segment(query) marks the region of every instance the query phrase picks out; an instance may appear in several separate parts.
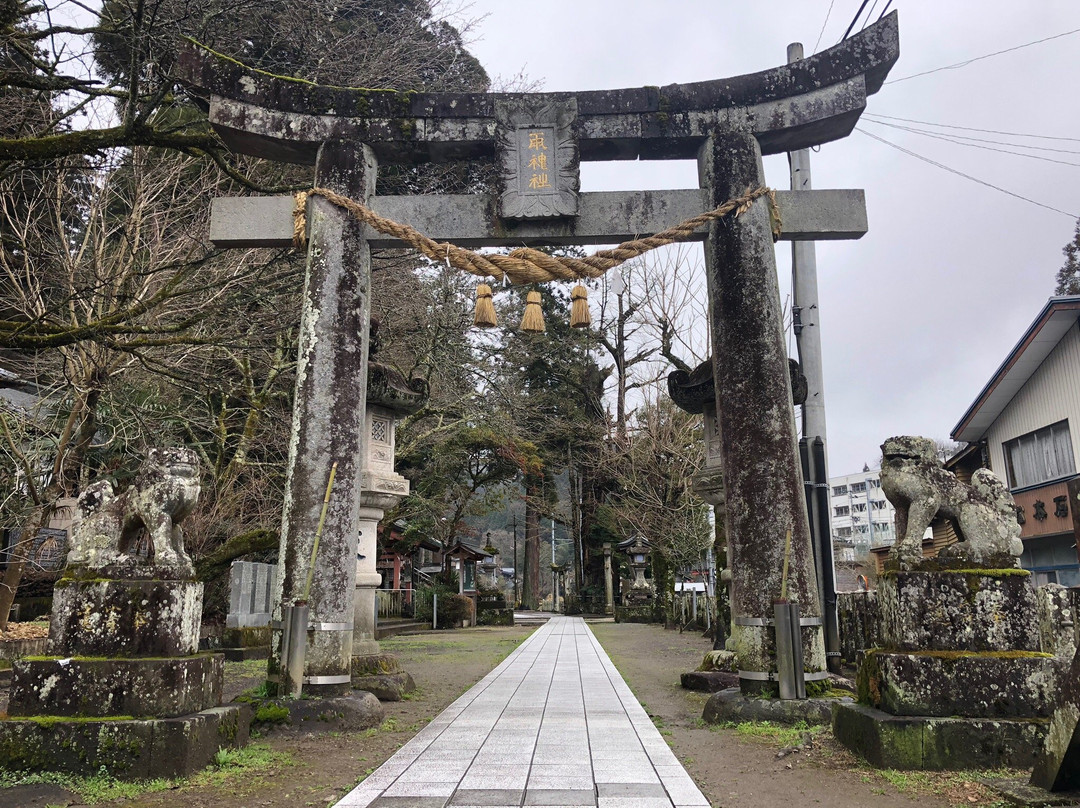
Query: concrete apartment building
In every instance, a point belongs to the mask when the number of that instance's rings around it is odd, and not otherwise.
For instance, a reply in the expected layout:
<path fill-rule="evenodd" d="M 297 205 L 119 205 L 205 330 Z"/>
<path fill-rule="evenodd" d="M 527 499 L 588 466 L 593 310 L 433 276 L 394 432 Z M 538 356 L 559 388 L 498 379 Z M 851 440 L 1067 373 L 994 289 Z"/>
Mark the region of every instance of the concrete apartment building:
<path fill-rule="evenodd" d="M 837 562 L 853 563 L 867 554 L 871 547 L 890 545 L 895 542 L 894 509 L 885 497 L 880 486 L 880 470 L 863 469 L 865 471 L 829 478 L 830 494 L 831 525 Z"/>

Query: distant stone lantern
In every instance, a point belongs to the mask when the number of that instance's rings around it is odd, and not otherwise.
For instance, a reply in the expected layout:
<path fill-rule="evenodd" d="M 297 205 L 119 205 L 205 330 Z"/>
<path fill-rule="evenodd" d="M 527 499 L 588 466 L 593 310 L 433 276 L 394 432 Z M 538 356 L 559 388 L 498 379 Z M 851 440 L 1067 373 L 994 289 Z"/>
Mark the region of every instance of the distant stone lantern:
<path fill-rule="evenodd" d="M 493 588 L 498 588 L 498 583 L 496 577 L 496 572 L 498 568 L 498 558 L 499 550 L 492 544 L 491 537 L 491 532 L 489 531 L 486 536 L 487 540 L 487 545 L 481 550 L 486 556 L 480 564 L 482 570 L 491 577 L 491 584 Z"/>
<path fill-rule="evenodd" d="M 619 543 L 618 548 L 628 556 L 634 577 L 627 591 L 623 593 L 623 603 L 627 605 L 638 604 L 649 601 L 653 598 L 653 587 L 645 578 L 645 571 L 648 561 L 648 555 L 652 548 L 650 542 L 639 536 L 634 536 L 623 542 Z"/>

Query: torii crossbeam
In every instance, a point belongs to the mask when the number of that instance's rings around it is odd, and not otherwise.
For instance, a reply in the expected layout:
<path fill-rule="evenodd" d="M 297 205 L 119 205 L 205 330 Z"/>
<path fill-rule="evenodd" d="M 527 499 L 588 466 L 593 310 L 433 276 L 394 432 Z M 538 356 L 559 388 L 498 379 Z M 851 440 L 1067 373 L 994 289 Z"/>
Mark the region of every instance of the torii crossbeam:
<path fill-rule="evenodd" d="M 510 94 L 430 94 L 323 87 L 257 72 L 192 47 L 181 58 L 187 81 L 208 104 L 209 119 L 229 148 L 241 153 L 315 166 L 315 184 L 339 192 L 433 236 L 470 246 L 606 243 L 657 231 L 764 184 L 761 156 L 806 148 L 846 137 L 899 56 L 896 12 L 829 50 L 781 67 L 732 78 L 690 84 L 572 93 Z M 824 645 L 796 438 L 773 244 L 767 206 L 760 198 L 744 215 L 714 223 L 699 233 L 705 244 L 723 469 L 726 480 L 736 646 L 743 692 L 776 692 L 771 601 L 779 596 L 786 533 L 791 530 L 788 594 L 803 606 L 802 636 L 808 680 L 825 678 Z M 305 676 L 310 689 L 332 692 L 348 687 L 352 644 L 369 641 L 371 627 L 352 623 L 364 422 L 371 246 L 392 244 L 320 197 L 308 201 L 308 249 L 293 430 L 283 516 L 279 585 L 286 603 L 301 595 L 329 466 L 338 461 L 338 477 L 314 571 Z M 462 160 L 495 160 L 501 168 L 498 188 L 475 196 L 376 197 L 376 165 Z M 701 189 L 623 194 L 578 193 L 580 160 L 693 159 L 700 163 Z M 778 196 L 786 239 L 857 238 L 867 230 L 862 195 L 857 191 L 815 191 Z M 212 236 L 220 246 L 285 246 L 292 238 L 291 199 L 273 198 L 216 201 Z M 361 585 L 377 586 L 372 551 L 370 574 L 361 574 Z"/>

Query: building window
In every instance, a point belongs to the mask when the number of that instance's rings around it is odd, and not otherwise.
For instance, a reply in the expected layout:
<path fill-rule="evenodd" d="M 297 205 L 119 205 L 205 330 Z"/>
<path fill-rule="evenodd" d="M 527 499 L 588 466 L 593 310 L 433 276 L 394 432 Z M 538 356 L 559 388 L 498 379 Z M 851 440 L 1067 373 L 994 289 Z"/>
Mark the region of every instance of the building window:
<path fill-rule="evenodd" d="M 840 517 L 849 515 L 850 511 L 849 506 L 838 506 L 834 508 L 834 514 L 836 517 Z"/>
<path fill-rule="evenodd" d="M 846 485 L 841 485 L 839 486 L 834 486 L 832 489 L 832 496 L 840 496 L 845 495 L 849 492 Z"/>
<path fill-rule="evenodd" d="M 855 503 L 853 506 L 853 510 L 856 512 L 865 512 L 867 508 L 866 507 L 866 503 Z"/>
<path fill-rule="evenodd" d="M 853 493 L 862 493 L 866 491 L 866 483 L 864 482 L 852 483 L 849 490 Z"/>
<path fill-rule="evenodd" d="M 886 507 L 886 500 L 878 500 L 873 502 L 873 508 L 876 510 L 884 510 Z"/>
<path fill-rule="evenodd" d="M 868 482 L 871 489 L 876 489 L 880 488 L 881 484 L 880 479 L 872 479 L 868 481 Z"/>
<path fill-rule="evenodd" d="M 851 527 L 841 527 L 836 529 L 835 534 L 837 538 L 849 538 L 852 534 Z"/>
<path fill-rule="evenodd" d="M 1014 489 L 1027 487 L 1074 474 L 1075 468 L 1070 434 L 1067 419 L 1019 437 L 1003 444 L 1010 487 Z"/>

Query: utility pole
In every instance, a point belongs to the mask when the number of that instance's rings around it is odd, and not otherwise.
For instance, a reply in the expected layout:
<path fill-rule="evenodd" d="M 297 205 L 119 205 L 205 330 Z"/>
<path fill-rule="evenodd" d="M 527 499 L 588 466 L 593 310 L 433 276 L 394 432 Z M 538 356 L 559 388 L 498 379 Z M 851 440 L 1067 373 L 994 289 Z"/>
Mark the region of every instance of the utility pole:
<path fill-rule="evenodd" d="M 818 592 L 822 602 L 827 668 L 837 673 L 840 662 L 838 623 L 836 607 L 835 574 L 827 496 L 821 496 L 818 490 L 828 490 L 828 476 L 825 458 L 826 428 L 818 297 L 816 250 L 814 241 L 792 241 L 792 276 L 794 328 L 801 370 L 806 379 L 808 390 L 806 402 L 802 406 L 802 434 L 809 447 L 821 440 L 821 451 L 811 451 L 809 464 L 811 488 L 807 486 L 807 510 L 815 535 L 815 559 L 817 566 Z M 812 191 L 809 148 L 789 153 L 791 191 Z M 791 43 L 786 51 L 789 64 L 803 59 L 803 44 Z"/>

